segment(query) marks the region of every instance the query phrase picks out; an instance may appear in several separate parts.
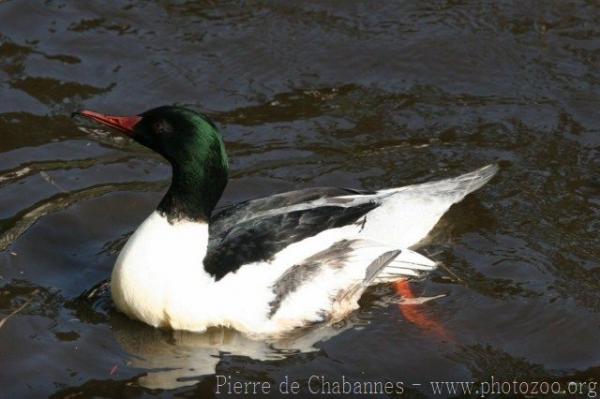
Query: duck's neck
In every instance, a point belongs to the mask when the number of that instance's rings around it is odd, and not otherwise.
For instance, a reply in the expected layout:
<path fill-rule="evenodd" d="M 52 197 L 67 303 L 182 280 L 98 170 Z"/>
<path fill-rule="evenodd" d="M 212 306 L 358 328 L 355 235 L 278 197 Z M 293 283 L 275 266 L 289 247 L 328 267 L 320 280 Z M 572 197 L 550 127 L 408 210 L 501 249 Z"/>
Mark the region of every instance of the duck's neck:
<path fill-rule="evenodd" d="M 157 208 L 160 213 L 166 216 L 169 222 L 184 220 L 207 223 L 226 186 L 228 177 L 228 170 L 227 157 L 221 140 L 219 138 L 207 149 L 193 154 L 190 158 L 176 162 L 171 161 L 173 175 L 170 187 Z"/>

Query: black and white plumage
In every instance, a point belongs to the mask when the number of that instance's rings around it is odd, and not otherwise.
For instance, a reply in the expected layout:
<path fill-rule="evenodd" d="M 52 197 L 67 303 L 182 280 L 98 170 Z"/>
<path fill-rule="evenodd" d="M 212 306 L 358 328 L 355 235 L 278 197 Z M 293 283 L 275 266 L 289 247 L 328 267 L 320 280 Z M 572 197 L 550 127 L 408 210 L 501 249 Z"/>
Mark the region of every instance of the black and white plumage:
<path fill-rule="evenodd" d="M 209 228 L 209 244 L 204 263 L 205 269 L 218 280 L 228 273 L 235 271 L 244 264 L 260 261 L 268 261 L 278 252 L 293 243 L 315 235 L 324 230 L 345 226 L 357 221 L 368 212 L 379 206 L 378 202 L 366 200 L 356 203 L 349 196 L 376 194 L 362 191 L 330 187 L 294 191 L 248 201 L 225 208 L 212 219 Z"/>
<path fill-rule="evenodd" d="M 136 232 L 122 252 L 113 275 L 113 296 L 121 309 L 132 316 L 153 325 L 196 331 L 201 331 L 212 325 L 226 325 L 251 334 L 275 335 L 314 323 L 339 320 L 357 307 L 358 299 L 369 285 L 424 276 L 435 268 L 435 263 L 408 248 L 422 240 L 449 207 L 486 183 L 498 170 L 494 164 L 453 179 L 373 192 L 361 192 L 347 189 L 325 188 L 302 190 L 250 201 L 225 209 L 208 224 L 183 221 L 171 223 L 158 213 L 154 213 Z M 163 259 L 155 244 L 159 239 L 171 249 Z M 171 264 L 168 276 L 161 272 L 163 261 Z M 134 275 L 137 268 L 144 276 L 144 283 L 140 284 L 141 277 Z M 149 298 L 160 298 L 159 302 L 149 302 Z"/>
<path fill-rule="evenodd" d="M 185 108 L 166 106 L 128 117 L 111 116 L 85 110 L 75 113 L 126 134 L 164 157 L 172 165 L 173 175 L 171 185 L 157 209 L 141 224 L 122 249 L 112 273 L 111 292 L 117 308 L 130 316 L 153 326 L 200 332 L 211 326 L 228 326 L 252 335 L 276 335 L 315 323 L 339 320 L 358 307 L 358 300 L 366 288 L 375 284 L 422 276 L 435 268 L 434 262 L 409 249 L 423 239 L 449 207 L 489 181 L 497 171 L 497 166 L 491 165 L 455 178 L 421 184 L 375 191 L 366 191 L 341 188 L 317 188 L 300 190 L 248 201 L 212 212 L 227 183 L 228 163 L 224 145 L 215 125 L 204 115 Z"/>

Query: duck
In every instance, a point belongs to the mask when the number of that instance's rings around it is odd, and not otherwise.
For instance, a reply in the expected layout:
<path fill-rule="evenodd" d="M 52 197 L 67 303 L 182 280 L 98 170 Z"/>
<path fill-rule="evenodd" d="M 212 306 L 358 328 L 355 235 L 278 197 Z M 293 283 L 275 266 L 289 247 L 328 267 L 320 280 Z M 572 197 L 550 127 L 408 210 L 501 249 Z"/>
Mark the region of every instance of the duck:
<path fill-rule="evenodd" d="M 204 114 L 183 106 L 161 106 L 133 116 L 116 116 L 85 110 L 76 111 L 73 116 L 121 133 L 160 155 L 170 164 L 172 171 L 170 186 L 156 208 L 131 235 L 117 257 L 111 276 L 110 290 L 116 308 L 128 316 L 154 327 L 201 333 L 212 327 L 232 328 L 250 336 L 273 337 L 315 325 L 340 322 L 359 307 L 359 299 L 369 286 L 413 279 L 423 279 L 437 267 L 436 262 L 410 248 L 424 239 L 445 212 L 453 205 L 488 182 L 499 169 L 495 163 L 457 177 L 400 187 L 371 190 L 336 187 L 318 187 L 291 191 L 216 208 L 228 181 L 228 158 L 223 140 L 215 124 Z"/>

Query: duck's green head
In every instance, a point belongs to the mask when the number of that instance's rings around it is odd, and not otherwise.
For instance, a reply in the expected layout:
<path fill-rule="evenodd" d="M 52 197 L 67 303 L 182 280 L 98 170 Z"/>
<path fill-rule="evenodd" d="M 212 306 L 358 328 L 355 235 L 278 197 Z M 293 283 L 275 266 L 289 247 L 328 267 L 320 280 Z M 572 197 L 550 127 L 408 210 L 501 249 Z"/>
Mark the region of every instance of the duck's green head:
<path fill-rule="evenodd" d="M 215 125 L 207 116 L 184 107 L 174 106 L 162 106 L 134 116 L 113 116 L 101 114 L 91 111 L 77 111 L 76 115 L 82 116 L 124 133 L 139 143 L 153 150 L 169 161 L 173 169 L 173 176 L 170 188 L 158 207 L 159 211 L 166 214 L 170 220 L 185 218 L 195 220 L 208 220 L 227 183 L 228 168 L 227 157 L 222 139 Z"/>

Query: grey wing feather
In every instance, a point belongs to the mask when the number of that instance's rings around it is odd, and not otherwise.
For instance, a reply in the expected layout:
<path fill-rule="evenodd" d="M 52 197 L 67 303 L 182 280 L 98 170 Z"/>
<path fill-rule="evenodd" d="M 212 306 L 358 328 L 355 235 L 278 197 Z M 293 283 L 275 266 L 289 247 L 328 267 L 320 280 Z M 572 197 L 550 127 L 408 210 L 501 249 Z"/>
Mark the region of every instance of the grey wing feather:
<path fill-rule="evenodd" d="M 401 250 L 393 250 L 384 253 L 377 258 L 367 267 L 365 277 L 363 283 L 364 284 L 368 285 L 372 282 L 382 269 L 389 265 L 401 252 Z"/>
<path fill-rule="evenodd" d="M 307 258 L 301 263 L 292 266 L 282 274 L 274 284 L 272 288 L 275 295 L 274 300 L 270 302 L 270 306 L 269 317 L 271 317 L 276 313 L 284 299 L 293 293 L 304 283 L 314 278 L 325 265 L 338 268 L 343 267 L 345 261 L 347 257 L 353 250 L 352 245 L 356 240 L 341 240 L 330 247 Z"/>
<path fill-rule="evenodd" d="M 366 270 L 365 276 L 362 282 L 354 285 L 338 297 L 338 301 L 359 296 L 374 280 L 380 272 L 388 266 L 403 251 L 399 250 L 394 250 L 383 253 L 372 262 L 369 265 Z"/>

